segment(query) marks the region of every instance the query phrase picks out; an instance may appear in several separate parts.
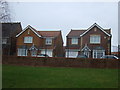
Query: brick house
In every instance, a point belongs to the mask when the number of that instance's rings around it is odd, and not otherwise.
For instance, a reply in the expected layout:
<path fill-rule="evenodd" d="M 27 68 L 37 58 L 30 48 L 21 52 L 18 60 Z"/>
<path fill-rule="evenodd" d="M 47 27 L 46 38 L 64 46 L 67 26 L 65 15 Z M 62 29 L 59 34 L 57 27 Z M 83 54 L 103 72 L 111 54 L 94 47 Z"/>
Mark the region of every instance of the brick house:
<path fill-rule="evenodd" d="M 61 57 L 65 56 L 63 54 L 63 41 L 61 31 L 38 31 L 29 25 L 24 29 L 24 30 L 17 35 L 16 34 L 17 42 L 17 55 L 20 56 L 36 56 L 38 54 L 46 54 L 51 57 Z"/>
<path fill-rule="evenodd" d="M 86 55 L 90 58 L 99 58 L 104 55 L 108 55 L 111 54 L 111 37 L 112 37 L 111 33 L 111 29 L 104 29 L 97 24 L 95 23 L 87 29 L 85 30 L 74 30 L 72 29 L 66 37 L 67 38 L 66 47 L 66 57 L 77 57 L 78 54 L 82 54 Z"/>
<path fill-rule="evenodd" d="M 1 23 L 2 31 L 2 55 L 15 55 L 16 53 L 16 35 L 22 31 L 21 23 L 19 22 L 11 22 L 7 23 Z"/>

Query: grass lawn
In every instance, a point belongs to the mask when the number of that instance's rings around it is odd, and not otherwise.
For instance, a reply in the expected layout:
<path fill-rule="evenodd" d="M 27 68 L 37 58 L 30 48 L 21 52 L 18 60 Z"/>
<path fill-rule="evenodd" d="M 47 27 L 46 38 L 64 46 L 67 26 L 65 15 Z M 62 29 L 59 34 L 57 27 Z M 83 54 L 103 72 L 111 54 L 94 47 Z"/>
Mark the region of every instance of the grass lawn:
<path fill-rule="evenodd" d="M 2 69 L 3 69 L 2 73 L 2 77 L 3 81 L 2 82 L 3 88 L 117 88 L 118 86 L 118 70 L 116 69 L 98 69 L 76 68 L 69 68 L 51 67 L 39 67 L 23 66 L 5 65 L 3 65 Z"/>

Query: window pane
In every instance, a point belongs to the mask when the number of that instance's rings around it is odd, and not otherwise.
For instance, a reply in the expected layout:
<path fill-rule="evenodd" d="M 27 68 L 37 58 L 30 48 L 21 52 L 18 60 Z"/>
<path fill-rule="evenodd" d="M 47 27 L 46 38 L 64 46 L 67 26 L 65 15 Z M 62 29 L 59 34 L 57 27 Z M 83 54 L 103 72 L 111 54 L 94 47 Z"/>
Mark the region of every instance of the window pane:
<path fill-rule="evenodd" d="M 105 52 L 104 50 L 94 50 L 93 53 L 94 53 L 93 56 L 94 54 L 93 58 L 99 58 L 103 56 Z"/>
<path fill-rule="evenodd" d="M 51 45 L 52 43 L 52 38 L 46 38 L 46 45 Z"/>
<path fill-rule="evenodd" d="M 72 38 L 72 44 L 78 44 L 78 38 Z"/>
<path fill-rule="evenodd" d="M 70 53 L 68 54 L 70 58 L 71 57 L 76 58 L 78 54 L 78 52 L 72 51 L 67 52 Z"/>
<path fill-rule="evenodd" d="M 7 39 L 5 38 L 6 39 L 2 39 L 2 44 L 7 44 Z"/>
<path fill-rule="evenodd" d="M 27 37 L 24 37 L 24 43 L 32 43 L 33 39 L 33 37 L 29 37 L 31 36 Z"/>
<path fill-rule="evenodd" d="M 94 35 L 90 36 L 90 43 L 100 43 L 100 36 L 98 35 Z"/>
<path fill-rule="evenodd" d="M 27 56 L 27 49 L 18 49 L 18 56 Z"/>

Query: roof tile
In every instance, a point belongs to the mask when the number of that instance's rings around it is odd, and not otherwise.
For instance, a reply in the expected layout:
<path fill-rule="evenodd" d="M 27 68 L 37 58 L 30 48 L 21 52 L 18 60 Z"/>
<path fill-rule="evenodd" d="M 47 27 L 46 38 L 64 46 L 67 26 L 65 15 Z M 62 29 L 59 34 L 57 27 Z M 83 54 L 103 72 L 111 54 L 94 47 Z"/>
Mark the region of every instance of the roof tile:
<path fill-rule="evenodd" d="M 61 31 L 38 31 L 39 34 L 45 37 L 55 37 L 59 35 Z"/>
<path fill-rule="evenodd" d="M 66 36 L 71 37 L 77 36 L 78 38 L 80 35 L 86 31 L 87 30 L 71 30 L 69 34 Z"/>

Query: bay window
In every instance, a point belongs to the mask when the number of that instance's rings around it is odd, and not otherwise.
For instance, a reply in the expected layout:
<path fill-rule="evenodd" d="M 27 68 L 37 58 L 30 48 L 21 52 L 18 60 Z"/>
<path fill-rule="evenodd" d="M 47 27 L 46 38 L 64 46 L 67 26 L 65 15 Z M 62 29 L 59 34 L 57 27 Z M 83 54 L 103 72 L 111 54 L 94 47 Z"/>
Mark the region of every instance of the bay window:
<path fill-rule="evenodd" d="M 18 48 L 18 56 L 27 56 L 28 49 L 27 51 L 27 49 Z"/>
<path fill-rule="evenodd" d="M 93 50 L 93 58 L 99 58 L 105 55 L 105 50 Z"/>

